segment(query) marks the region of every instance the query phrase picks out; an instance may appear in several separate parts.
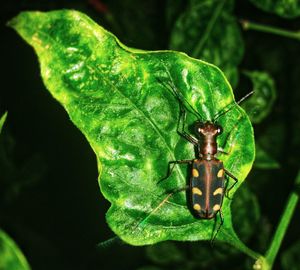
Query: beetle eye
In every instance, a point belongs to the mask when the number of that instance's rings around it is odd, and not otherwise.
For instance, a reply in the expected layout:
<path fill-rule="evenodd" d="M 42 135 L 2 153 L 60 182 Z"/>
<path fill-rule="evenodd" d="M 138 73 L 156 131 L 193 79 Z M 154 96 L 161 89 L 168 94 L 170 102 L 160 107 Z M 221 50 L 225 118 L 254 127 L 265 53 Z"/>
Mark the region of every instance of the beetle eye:
<path fill-rule="evenodd" d="M 221 134 L 223 132 L 223 128 L 220 126 L 218 126 L 218 131 L 217 129 L 218 134 Z"/>
<path fill-rule="evenodd" d="M 202 133 L 203 125 L 204 124 L 200 122 L 196 122 L 195 127 L 196 132 L 201 133 Z"/>

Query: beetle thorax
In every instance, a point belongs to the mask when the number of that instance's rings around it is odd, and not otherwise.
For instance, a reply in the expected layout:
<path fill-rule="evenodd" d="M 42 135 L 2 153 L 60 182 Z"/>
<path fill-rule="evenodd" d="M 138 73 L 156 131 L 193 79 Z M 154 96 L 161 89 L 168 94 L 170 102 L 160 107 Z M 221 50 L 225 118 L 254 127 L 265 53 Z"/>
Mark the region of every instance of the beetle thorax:
<path fill-rule="evenodd" d="M 198 127 L 197 128 L 197 132 L 199 133 L 200 139 L 200 154 L 204 159 L 209 160 L 213 159 L 215 154 L 217 153 L 217 142 L 216 138 L 222 131 L 220 126 L 213 123 L 209 121 L 208 121 L 204 123 L 199 123 Z"/>

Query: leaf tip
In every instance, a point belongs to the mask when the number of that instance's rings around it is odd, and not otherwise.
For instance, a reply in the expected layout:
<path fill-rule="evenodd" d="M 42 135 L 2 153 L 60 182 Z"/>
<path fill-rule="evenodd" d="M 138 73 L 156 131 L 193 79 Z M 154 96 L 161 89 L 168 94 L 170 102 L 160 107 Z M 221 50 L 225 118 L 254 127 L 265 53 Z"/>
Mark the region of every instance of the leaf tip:
<path fill-rule="evenodd" d="M 24 19 L 26 13 L 29 13 L 27 12 L 22 12 L 20 13 L 16 16 L 14 17 L 5 24 L 7 25 L 5 26 L 10 27 L 14 29 L 17 30 L 22 23 L 23 23 Z"/>

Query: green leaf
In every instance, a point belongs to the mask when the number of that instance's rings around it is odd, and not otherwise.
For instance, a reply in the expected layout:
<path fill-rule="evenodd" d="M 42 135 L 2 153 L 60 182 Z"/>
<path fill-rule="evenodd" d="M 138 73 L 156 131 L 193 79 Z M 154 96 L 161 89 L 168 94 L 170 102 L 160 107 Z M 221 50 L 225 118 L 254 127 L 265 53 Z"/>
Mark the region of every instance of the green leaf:
<path fill-rule="evenodd" d="M 1 116 L 0 121 L 0 134 L 1 134 L 3 126 L 6 120 L 7 116 L 7 112 L 6 112 Z"/>
<path fill-rule="evenodd" d="M 177 1 L 172 0 L 168 0 L 166 1 L 165 14 L 165 20 L 166 26 L 169 31 L 171 31 L 172 28 L 179 15 L 181 14 L 187 3 L 187 1 L 181 0 L 175 0 Z"/>
<path fill-rule="evenodd" d="M 205 60 L 214 64 L 222 69 L 234 88 L 238 84 L 238 72 L 237 67 L 243 58 L 244 50 L 244 45 L 239 25 L 232 14 L 233 1 L 215 0 L 203 0 L 201 1 L 192 1 L 185 12 L 179 17 L 172 32 L 169 47 L 174 50 L 184 51 L 193 57 Z"/>
<path fill-rule="evenodd" d="M 300 14 L 300 1 L 298 0 L 250 0 L 255 6 L 267 12 L 273 13 L 285 18 L 289 18 L 291 19 L 299 16 Z"/>
<path fill-rule="evenodd" d="M 29 270 L 31 269 L 27 261 L 22 252 L 16 244 L 4 231 L 0 229 L 0 269 L 11 270 Z"/>
<path fill-rule="evenodd" d="M 283 270 L 297 270 L 299 269 L 300 261 L 300 241 L 298 240 L 293 244 L 286 250 L 282 253 L 281 258 L 281 265 Z"/>
<path fill-rule="evenodd" d="M 233 222 L 235 226 L 237 232 L 239 236 L 243 241 L 243 242 L 247 242 L 257 229 L 257 225 L 260 217 L 260 209 L 257 197 L 256 196 L 245 183 L 238 191 L 234 199 L 232 204 Z"/>
<path fill-rule="evenodd" d="M 20 193 L 25 187 L 32 185 L 39 181 L 42 177 L 46 167 L 42 157 L 37 154 L 28 157 L 22 162 L 19 161 L 21 159 L 15 160 L 15 141 L 13 137 L 7 131 L 5 134 L 1 134 L 2 129 L 7 117 L 7 111 L 0 119 L 0 177 L 0 205 L 11 203 Z"/>
<path fill-rule="evenodd" d="M 83 14 L 75 11 L 63 10 L 45 13 L 39 12 L 23 12 L 9 23 L 35 50 L 39 58 L 43 80 L 50 92 L 65 108 L 73 122 L 85 135 L 97 157 L 99 172 L 99 182 L 102 193 L 112 204 L 106 215 L 107 222 L 113 231 L 125 241 L 134 245 L 145 245 L 167 240 L 210 240 L 214 229 L 214 220 L 203 220 L 195 218 L 190 212 L 185 192 L 179 192 L 165 201 L 167 191 L 186 186 L 187 176 L 187 167 L 178 165 L 169 179 L 157 184 L 166 175 L 169 161 L 183 159 L 193 159 L 195 155 L 193 146 L 178 135 L 176 131 L 179 114 L 179 103 L 165 84 L 172 83 L 177 87 L 188 102 L 207 120 L 212 120 L 217 113 L 233 105 L 234 99 L 231 87 L 220 70 L 211 64 L 189 57 L 182 53 L 170 51 L 144 51 L 131 49 L 123 45 L 112 35 Z M 221 147 L 231 154 L 219 154 L 226 168 L 240 180 L 231 193 L 232 195 L 245 178 L 251 168 L 254 158 L 254 140 L 252 126 L 245 112 L 238 106 L 233 106 L 231 110 L 217 120 L 225 129 L 218 141 Z M 232 228 L 230 208 L 231 200 L 225 198 L 222 208 L 224 216 L 224 223 L 217 239 L 232 243 L 245 251 L 252 253 L 238 240 Z M 196 119 L 193 114 L 189 113 L 186 122 L 188 128 Z"/>
<path fill-rule="evenodd" d="M 153 48 L 157 47 L 160 41 L 159 34 L 153 29 L 156 29 L 160 22 L 160 11 L 157 7 L 157 3 L 154 1 L 126 0 L 118 1 L 120 0 L 111 0 L 107 2 L 108 7 L 108 11 L 106 14 L 106 19 L 109 25 L 114 32 L 122 41 L 127 42 L 129 46 L 147 48 Z"/>
<path fill-rule="evenodd" d="M 263 150 L 269 155 L 276 160 L 280 160 L 282 157 L 282 152 L 283 150 L 286 146 L 285 127 L 286 123 L 281 119 L 277 120 L 278 119 L 272 119 L 268 125 L 265 125 L 263 132 L 256 138 L 256 144 L 262 146 L 263 146 Z M 276 134 L 276 136 L 273 135 Z"/>
<path fill-rule="evenodd" d="M 146 248 L 146 254 L 149 259 L 150 260 L 154 263 L 160 265 L 166 265 L 182 263 L 186 261 L 187 259 L 183 250 L 177 247 L 176 242 L 167 241 L 165 242 L 159 243 L 155 245 L 151 245 Z"/>
<path fill-rule="evenodd" d="M 265 72 L 255 71 L 245 71 L 244 74 L 252 81 L 253 87 L 254 92 L 252 96 L 243 102 L 242 106 L 245 110 L 249 116 L 252 123 L 259 123 L 267 116 L 268 116 L 272 109 L 276 96 L 275 84 L 273 80 L 269 74 Z"/>
<path fill-rule="evenodd" d="M 280 168 L 280 164 L 273 158 L 258 144 L 256 144 L 256 155 L 254 165 L 255 168 L 264 169 L 276 169 Z"/>

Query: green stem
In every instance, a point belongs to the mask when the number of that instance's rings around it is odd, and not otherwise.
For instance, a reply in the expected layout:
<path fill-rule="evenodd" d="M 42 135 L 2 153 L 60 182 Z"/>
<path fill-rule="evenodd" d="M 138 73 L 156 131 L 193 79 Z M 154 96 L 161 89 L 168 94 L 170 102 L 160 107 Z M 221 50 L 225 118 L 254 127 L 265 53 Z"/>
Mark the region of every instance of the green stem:
<path fill-rule="evenodd" d="M 208 38 L 219 16 L 223 8 L 226 1 L 227 0 L 222 0 L 216 8 L 214 13 L 210 20 L 205 32 L 203 36 L 199 41 L 195 47 L 191 54 L 191 56 L 196 58 L 199 57 L 200 54 L 204 45 Z"/>
<path fill-rule="evenodd" d="M 300 40 L 300 31 L 290 31 L 279 28 L 274 27 L 266 25 L 256 23 L 244 20 L 242 20 L 241 23 L 244 30 L 253 30 L 266 33 L 269 33 L 285 37 L 293 39 Z"/>
<path fill-rule="evenodd" d="M 290 195 L 284 211 L 282 215 L 278 226 L 274 235 L 270 246 L 266 253 L 265 258 L 267 262 L 271 269 L 277 255 L 283 239 L 286 233 L 289 224 L 291 220 L 296 207 L 297 203 L 299 199 L 299 195 L 294 191 Z M 295 181 L 295 186 L 300 185 L 300 170 Z"/>

